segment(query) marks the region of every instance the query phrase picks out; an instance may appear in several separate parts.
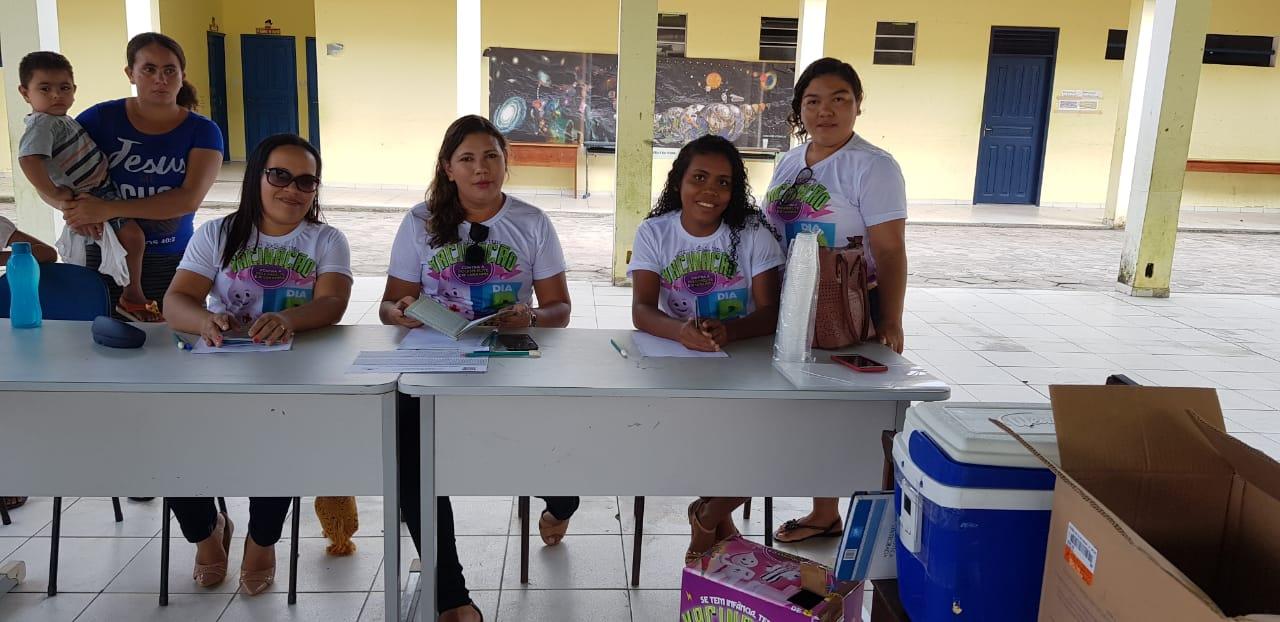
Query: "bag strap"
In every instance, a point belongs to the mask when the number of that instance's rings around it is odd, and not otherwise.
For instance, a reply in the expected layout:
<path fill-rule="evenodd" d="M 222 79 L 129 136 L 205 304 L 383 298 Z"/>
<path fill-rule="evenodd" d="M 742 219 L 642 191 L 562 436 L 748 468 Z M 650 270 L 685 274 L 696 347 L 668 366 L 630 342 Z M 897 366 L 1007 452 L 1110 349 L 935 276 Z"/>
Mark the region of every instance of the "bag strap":
<path fill-rule="evenodd" d="M 857 330 L 854 324 L 851 310 L 849 304 L 849 291 L 851 267 L 844 253 L 836 253 L 837 277 L 837 281 L 841 292 L 840 299 L 840 308 L 844 325 L 850 330 Z M 854 333 L 853 337 L 855 341 L 860 340 L 860 335 Z"/>

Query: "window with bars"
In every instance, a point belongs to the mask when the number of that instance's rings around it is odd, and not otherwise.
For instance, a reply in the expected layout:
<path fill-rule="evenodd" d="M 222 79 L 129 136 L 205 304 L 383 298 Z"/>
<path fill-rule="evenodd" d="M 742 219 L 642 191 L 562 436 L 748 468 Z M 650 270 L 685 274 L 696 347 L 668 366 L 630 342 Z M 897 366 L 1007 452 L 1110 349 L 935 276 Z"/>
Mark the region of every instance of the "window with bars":
<path fill-rule="evenodd" d="M 1276 67 L 1278 37 L 1269 36 L 1207 34 L 1205 42 L 1203 64 L 1209 64 L 1262 67 Z M 1127 30 L 1110 29 L 1108 33 L 1108 40 L 1105 58 L 1109 60 L 1123 60 L 1126 52 L 1126 44 Z"/>
<path fill-rule="evenodd" d="M 917 24 L 913 22 L 877 22 L 876 26 L 875 43 L 873 55 L 873 64 L 890 65 L 914 65 L 914 60 Z"/>
<path fill-rule="evenodd" d="M 658 15 L 657 42 L 657 53 L 661 56 L 685 57 L 686 47 L 687 14 L 668 14 L 664 13 Z"/>
<path fill-rule="evenodd" d="M 798 18 L 761 17 L 759 52 L 760 61 L 795 62 L 798 38 Z"/>

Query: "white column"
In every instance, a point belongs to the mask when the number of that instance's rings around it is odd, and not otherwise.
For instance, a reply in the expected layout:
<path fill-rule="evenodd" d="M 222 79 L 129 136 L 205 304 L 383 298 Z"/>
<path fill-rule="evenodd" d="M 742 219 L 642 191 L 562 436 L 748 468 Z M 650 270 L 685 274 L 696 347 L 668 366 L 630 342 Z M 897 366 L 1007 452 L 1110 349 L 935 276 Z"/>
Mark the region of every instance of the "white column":
<path fill-rule="evenodd" d="M 488 116 L 486 107 L 481 100 L 482 80 L 486 79 L 481 70 L 481 2 L 477 0 L 457 0 L 457 116 L 472 114 Z"/>
<path fill-rule="evenodd" d="M 146 32 L 160 32 L 161 24 L 159 10 L 159 0 L 125 0 L 126 14 L 126 25 L 127 37 L 131 39 L 138 34 Z"/>
<path fill-rule="evenodd" d="M 25 128 L 24 118 L 30 111 L 30 107 L 16 89 L 19 79 L 18 69 L 21 58 L 31 52 L 41 50 L 56 51 L 60 50 L 57 0 L 0 0 L 0 12 L 4 17 L 0 21 L 0 51 L 6 63 L 4 94 L 6 106 L 10 153 L 13 165 L 13 174 L 18 227 L 28 233 L 51 243 L 61 231 L 62 216 L 41 200 L 20 169 L 18 158 L 19 140 Z"/>
<path fill-rule="evenodd" d="M 615 227 L 614 232 L 613 279 L 615 284 L 624 282 L 636 230 L 652 203 L 653 146 L 656 76 L 657 0 L 620 0 L 619 35 L 615 194 Z"/>
<path fill-rule="evenodd" d="M 1137 43 L 1125 52 L 1135 57 L 1114 218 L 1125 223 L 1126 238 L 1118 277 L 1119 289 L 1136 296 L 1168 296 L 1185 170 L 1195 111 L 1211 0 L 1144 0 Z"/>
<path fill-rule="evenodd" d="M 796 77 L 811 63 L 826 56 L 824 51 L 827 8 L 828 0 L 801 0 L 798 43 L 795 71 Z"/>

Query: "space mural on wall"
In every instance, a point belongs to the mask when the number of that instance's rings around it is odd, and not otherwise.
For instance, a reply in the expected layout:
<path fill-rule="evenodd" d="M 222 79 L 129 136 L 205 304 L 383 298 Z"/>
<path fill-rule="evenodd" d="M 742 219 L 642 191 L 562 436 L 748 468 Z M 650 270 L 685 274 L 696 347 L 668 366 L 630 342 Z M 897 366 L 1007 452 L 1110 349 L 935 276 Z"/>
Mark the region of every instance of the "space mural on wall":
<path fill-rule="evenodd" d="M 510 141 L 540 143 L 585 143 L 589 146 L 613 147 L 616 141 L 617 55 L 500 48 L 490 48 L 485 53 L 489 58 L 491 119 Z M 678 147 L 704 134 L 718 134 L 745 149 L 778 151 L 788 147 L 786 118 L 790 107 L 794 70 L 792 64 L 659 56 L 657 63 L 654 133 L 655 147 Z"/>

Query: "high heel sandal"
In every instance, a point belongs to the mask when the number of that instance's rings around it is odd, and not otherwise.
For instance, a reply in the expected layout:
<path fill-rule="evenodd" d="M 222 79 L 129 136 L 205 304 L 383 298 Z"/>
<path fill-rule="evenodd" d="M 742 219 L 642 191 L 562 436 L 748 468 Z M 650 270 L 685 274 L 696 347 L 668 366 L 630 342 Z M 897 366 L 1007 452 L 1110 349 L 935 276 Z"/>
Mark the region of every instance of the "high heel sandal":
<path fill-rule="evenodd" d="M 548 512 L 544 511 L 540 516 L 538 523 L 539 534 L 545 546 L 556 546 L 562 541 L 567 532 L 569 525 L 569 519 L 561 521 Z"/>
<path fill-rule="evenodd" d="M 201 587 L 209 588 L 224 582 L 228 568 L 228 563 L 225 559 L 219 563 L 207 564 L 195 563 L 193 573 L 193 580 Z M 225 554 L 229 559 L 229 550 L 234 527 L 233 523 L 225 513 L 219 513 L 211 538 L 221 532 L 222 539 L 221 544 Z M 218 528 L 221 522 L 221 529 Z"/>
<path fill-rule="evenodd" d="M 700 498 L 689 504 L 688 513 L 690 525 L 692 530 L 691 543 L 700 535 L 704 537 L 710 536 L 712 543 L 706 550 L 700 551 L 693 550 L 692 546 L 686 550 L 684 561 L 686 566 L 690 566 L 704 557 L 705 553 L 719 542 L 717 528 L 709 529 L 702 525 L 698 518 L 698 514 L 705 505 L 707 500 Z"/>
<path fill-rule="evenodd" d="M 276 570 L 276 563 L 273 559 L 272 565 L 268 568 L 260 570 L 248 570 L 243 567 L 243 560 L 240 575 L 240 586 L 242 591 L 248 595 L 255 596 L 265 591 L 273 584 Z M 246 540 L 246 549 L 248 544 L 248 540 Z"/>

